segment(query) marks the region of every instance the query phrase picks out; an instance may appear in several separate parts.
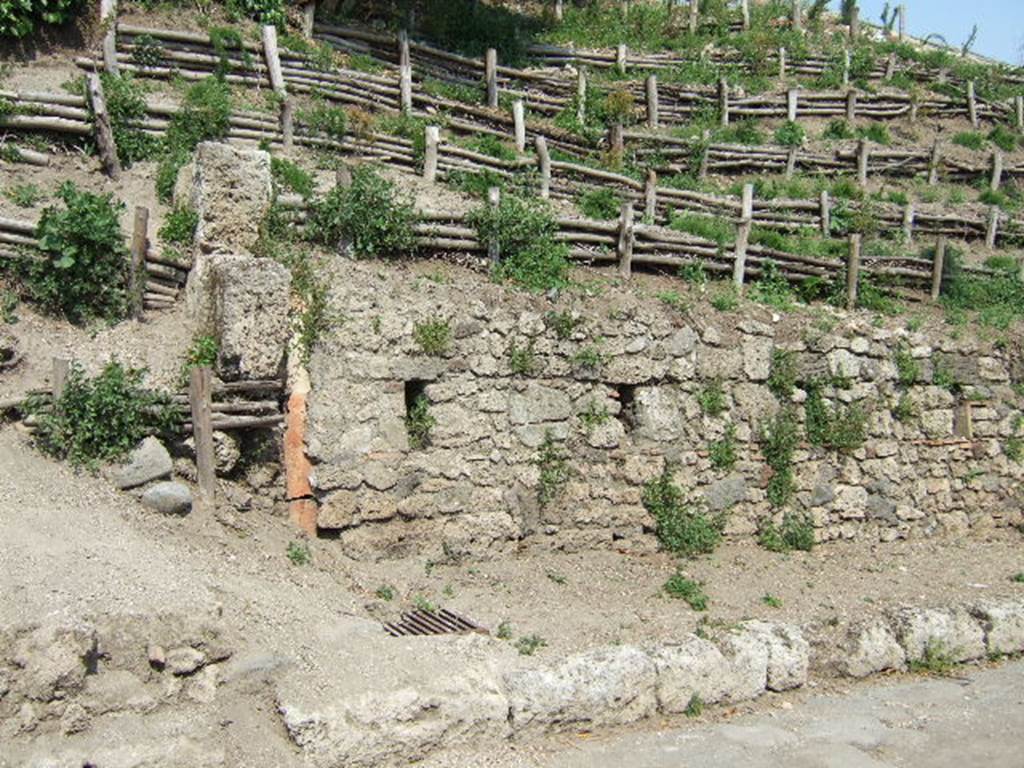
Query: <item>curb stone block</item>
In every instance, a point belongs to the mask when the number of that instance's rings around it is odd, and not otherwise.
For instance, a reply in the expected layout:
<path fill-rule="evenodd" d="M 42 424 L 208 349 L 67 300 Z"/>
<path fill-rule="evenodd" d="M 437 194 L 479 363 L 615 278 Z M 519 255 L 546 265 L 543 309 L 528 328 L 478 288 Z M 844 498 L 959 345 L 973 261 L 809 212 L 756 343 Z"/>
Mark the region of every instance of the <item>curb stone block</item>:
<path fill-rule="evenodd" d="M 554 731 L 578 728 L 626 724 L 654 715 L 657 709 L 655 692 L 656 672 L 655 663 L 648 654 L 633 646 L 620 646 L 590 651 L 572 656 L 551 666 L 514 672 L 506 675 L 505 682 L 510 705 L 509 718 L 514 733 Z"/>
<path fill-rule="evenodd" d="M 1015 653 L 1024 651 L 1024 602 L 1013 602 L 1009 603 L 985 603 L 975 607 L 971 612 L 982 624 L 985 634 L 986 651 L 990 654 L 1002 654 Z"/>
<path fill-rule="evenodd" d="M 783 691 L 799 687 L 807 683 L 810 654 L 810 646 L 797 627 L 779 623 L 758 621 L 744 623 L 744 629 L 757 635 L 766 645 L 768 656 L 766 675 L 766 689 L 774 691 Z"/>
<path fill-rule="evenodd" d="M 713 704 L 722 700 L 728 691 L 732 670 L 722 653 L 710 642 L 694 635 L 690 635 L 678 644 L 659 646 L 650 652 L 657 671 L 656 693 L 659 712 L 667 714 L 678 714 L 685 711 L 693 696 L 697 695 L 705 704 Z"/>
<path fill-rule="evenodd" d="M 945 609 L 911 609 L 900 609 L 894 614 L 893 624 L 898 640 L 905 651 L 908 663 L 923 659 L 929 645 L 938 646 L 956 663 L 983 657 L 986 652 L 984 633 L 979 623 L 963 608 Z"/>
<path fill-rule="evenodd" d="M 728 703 L 735 703 L 756 699 L 766 690 L 768 675 L 769 652 L 768 645 L 758 633 L 742 628 L 725 636 L 719 643 L 719 647 L 726 659 L 730 671 L 728 688 L 722 700 Z"/>
<path fill-rule="evenodd" d="M 902 669 L 906 663 L 906 654 L 887 623 L 881 619 L 860 627 L 852 627 L 843 646 L 845 653 L 839 664 L 841 672 L 850 677 L 861 678 L 887 670 Z"/>

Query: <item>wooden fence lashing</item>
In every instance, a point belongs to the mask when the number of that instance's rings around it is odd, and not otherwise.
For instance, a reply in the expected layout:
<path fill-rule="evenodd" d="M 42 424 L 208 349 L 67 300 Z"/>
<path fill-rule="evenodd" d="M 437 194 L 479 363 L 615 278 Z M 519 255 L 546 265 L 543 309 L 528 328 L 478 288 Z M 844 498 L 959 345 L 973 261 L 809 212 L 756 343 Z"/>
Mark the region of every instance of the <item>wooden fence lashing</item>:
<path fill-rule="evenodd" d="M 630 279 L 632 272 L 632 265 L 635 243 L 634 210 L 632 201 L 624 201 L 621 205 L 620 211 L 617 250 L 619 275 L 624 279 Z"/>
<path fill-rule="evenodd" d="M 118 74 L 117 48 L 116 37 L 117 0 L 100 0 L 100 22 L 104 32 L 104 36 L 102 45 L 104 69 L 109 74 Z"/>
<path fill-rule="evenodd" d="M 851 234 L 849 238 L 849 248 L 847 261 L 846 284 L 846 309 L 851 312 L 857 304 L 861 258 L 861 234 Z"/>
<path fill-rule="evenodd" d="M 490 48 L 486 50 L 485 59 L 485 78 L 487 106 L 491 109 L 498 109 L 497 54 L 496 49 Z"/>
<path fill-rule="evenodd" d="M 206 366 L 193 368 L 190 373 L 189 390 L 189 398 L 199 490 L 198 498 L 200 510 L 212 513 L 216 503 L 216 484 L 214 444 L 211 410 L 212 388 L 212 370 Z"/>
<path fill-rule="evenodd" d="M 940 236 L 937 240 L 933 259 L 930 297 L 932 302 L 938 301 L 941 292 L 945 259 L 946 247 L 946 236 Z"/>
<path fill-rule="evenodd" d="M 148 250 L 148 232 L 149 208 L 142 206 L 136 206 L 134 213 L 133 230 L 130 253 L 129 286 L 130 314 L 137 319 L 141 317 L 143 312 L 143 298 L 146 287 L 144 283 L 145 277 L 145 261 Z"/>
<path fill-rule="evenodd" d="M 94 116 L 96 144 L 106 173 L 112 180 L 119 180 L 121 175 L 121 166 L 113 133 L 111 120 L 107 108 L 99 75 L 94 72 L 87 77 L 88 89 Z"/>
<path fill-rule="evenodd" d="M 747 253 L 753 218 L 753 184 L 745 184 L 742 191 L 741 214 L 737 226 L 735 242 L 733 270 L 732 276 L 734 289 L 738 294 L 743 291 L 745 280 Z"/>

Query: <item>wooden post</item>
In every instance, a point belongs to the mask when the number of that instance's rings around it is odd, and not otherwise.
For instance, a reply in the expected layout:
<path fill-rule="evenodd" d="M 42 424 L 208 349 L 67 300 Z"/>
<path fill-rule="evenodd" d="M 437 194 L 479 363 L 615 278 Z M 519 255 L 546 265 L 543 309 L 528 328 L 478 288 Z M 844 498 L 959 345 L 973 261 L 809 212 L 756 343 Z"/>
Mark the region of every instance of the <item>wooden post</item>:
<path fill-rule="evenodd" d="M 998 229 L 1000 214 L 1000 210 L 998 206 L 994 205 L 990 207 L 989 212 L 986 230 L 986 246 L 991 249 L 995 247 L 998 233 Z"/>
<path fill-rule="evenodd" d="M 128 288 L 129 292 L 129 306 L 131 316 L 136 319 L 141 318 L 143 311 L 143 298 L 145 282 L 145 259 L 148 248 L 148 229 L 149 209 L 143 206 L 135 206 L 133 229 L 131 244 Z"/>
<path fill-rule="evenodd" d="M 843 64 L 842 87 L 845 88 L 849 87 L 851 66 L 851 58 L 850 51 L 848 48 L 843 51 Z"/>
<path fill-rule="evenodd" d="M 278 95 L 283 96 L 287 93 L 280 63 L 277 36 L 277 28 L 273 25 L 263 25 L 262 30 L 262 39 L 271 87 Z"/>
<path fill-rule="evenodd" d="M 733 284 L 737 293 L 742 293 L 745 280 L 745 265 L 753 216 L 753 184 L 744 184 L 742 192 L 741 207 L 741 215 L 737 225 L 735 244 L 733 272 Z"/>
<path fill-rule="evenodd" d="M 719 98 L 720 121 L 721 127 L 726 127 L 730 124 L 729 103 L 729 87 L 726 78 L 722 77 L 719 80 L 718 94 Z"/>
<path fill-rule="evenodd" d="M 787 92 L 787 119 L 791 122 L 796 122 L 798 113 L 798 89 L 789 89 Z"/>
<path fill-rule="evenodd" d="M 830 234 L 830 193 L 826 190 L 822 190 L 820 197 L 820 206 L 821 228 L 822 235 L 827 238 Z"/>
<path fill-rule="evenodd" d="M 645 184 L 645 221 L 652 224 L 656 223 L 657 211 L 657 175 L 656 171 L 652 169 L 648 169 Z"/>
<path fill-rule="evenodd" d="M 619 261 L 619 273 L 622 278 L 627 279 L 631 277 L 631 266 L 635 241 L 633 204 L 631 200 L 626 200 L 621 205 L 619 225 L 618 253 Z"/>
<path fill-rule="evenodd" d="M 792 179 L 795 174 L 795 170 L 797 157 L 797 147 L 790 147 L 787 152 L 787 159 L 785 175 L 786 179 Z"/>
<path fill-rule="evenodd" d="M 710 146 L 706 143 L 703 148 L 698 177 L 702 180 L 706 179 L 708 171 L 709 161 L 709 154 Z"/>
<path fill-rule="evenodd" d="M 1016 126 L 1018 130 L 1024 132 L 1024 96 L 1019 95 L 1015 97 L 1015 104 Z"/>
<path fill-rule="evenodd" d="M 885 81 L 890 81 L 894 76 L 895 72 L 896 58 L 894 53 L 890 53 L 887 59 L 884 77 Z"/>
<path fill-rule="evenodd" d="M 580 65 L 577 70 L 577 120 L 581 125 L 585 124 L 586 120 L 587 81 L 585 69 Z"/>
<path fill-rule="evenodd" d="M 858 95 L 856 90 L 850 89 L 846 95 L 846 120 L 849 122 L 853 122 L 856 116 Z"/>
<path fill-rule="evenodd" d="M 648 128 L 653 129 L 659 128 L 659 114 L 658 91 L 657 78 L 655 74 L 649 74 L 646 79 L 647 121 Z"/>
<path fill-rule="evenodd" d="M 291 96 L 286 96 L 281 102 L 280 123 L 283 139 L 284 150 L 289 151 L 293 148 L 294 142 L 294 102 Z"/>
<path fill-rule="evenodd" d="M 406 29 L 401 29 L 398 34 L 399 62 L 399 67 L 411 66 L 411 62 L 410 47 L 408 33 Z"/>
<path fill-rule="evenodd" d="M 803 31 L 802 4 L 802 0 L 792 0 L 792 26 L 795 31 Z"/>
<path fill-rule="evenodd" d="M 905 40 L 906 30 L 906 5 L 902 4 L 897 7 L 898 19 L 898 40 L 901 42 Z"/>
<path fill-rule="evenodd" d="M 107 73 L 116 75 L 118 71 L 116 48 L 117 5 L 116 0 L 100 0 L 100 22 L 104 29 L 103 50 L 104 69 Z"/>
<path fill-rule="evenodd" d="M 941 293 L 946 247 L 946 237 L 943 235 L 938 238 L 936 245 L 932 268 L 931 299 L 933 302 L 937 301 Z"/>
<path fill-rule="evenodd" d="M 858 142 L 857 165 L 858 183 L 861 187 L 865 187 L 867 183 L 868 167 L 870 151 L 867 141 L 862 139 Z"/>
<path fill-rule="evenodd" d="M 699 0 L 689 0 L 689 12 L 688 27 L 690 35 L 695 35 L 698 29 L 699 15 Z"/>
<path fill-rule="evenodd" d="M 746 31 L 750 29 L 750 17 L 749 0 L 741 0 L 740 4 L 741 6 L 742 29 Z"/>
<path fill-rule="evenodd" d="M 616 49 L 616 68 L 620 74 L 626 74 L 628 66 L 628 50 L 626 44 L 619 44 Z"/>
<path fill-rule="evenodd" d="M 336 171 L 335 178 L 335 183 L 338 188 L 343 189 L 348 189 L 352 184 L 352 177 L 351 168 L 345 160 L 342 160 Z"/>
<path fill-rule="evenodd" d="M 564 7 L 563 0 L 554 0 L 554 16 L 557 21 L 562 21 L 564 17 Z"/>
<path fill-rule="evenodd" d="M 934 140 L 929 160 L 928 185 L 936 185 L 938 182 L 941 159 L 941 147 L 939 141 Z"/>
<path fill-rule="evenodd" d="M 903 215 L 902 229 L 905 241 L 908 245 L 912 242 L 915 217 L 915 206 L 913 202 L 908 202 L 904 208 Z"/>
<path fill-rule="evenodd" d="M 498 105 L 497 62 L 497 54 L 496 49 L 490 48 L 486 50 L 485 61 L 485 72 L 487 103 L 488 107 L 492 109 L 497 109 Z"/>
<path fill-rule="evenodd" d="M 859 36 L 860 30 L 859 7 L 854 5 L 850 12 L 849 27 L 849 37 L 850 41 L 854 41 Z"/>
<path fill-rule="evenodd" d="M 316 12 L 316 0 L 310 0 L 303 5 L 302 12 L 302 33 L 307 39 L 312 38 Z"/>
<path fill-rule="evenodd" d="M 501 202 L 501 191 L 499 187 L 492 187 L 488 189 L 488 197 L 487 195 L 488 206 L 492 211 L 496 211 L 499 207 Z M 500 260 L 501 256 L 500 249 L 500 244 L 495 238 L 487 242 L 488 256 L 492 264 L 497 264 Z"/>
<path fill-rule="evenodd" d="M 616 122 L 610 126 L 609 133 L 609 143 L 611 151 L 621 155 L 624 151 L 624 131 L 622 122 Z"/>
<path fill-rule="evenodd" d="M 967 107 L 969 120 L 974 127 L 978 127 L 979 123 L 978 119 L 976 98 L 974 81 L 968 81 L 966 86 L 967 94 Z"/>
<path fill-rule="evenodd" d="M 52 362 L 51 386 L 54 403 L 59 401 L 63 395 L 67 379 L 70 369 L 70 362 L 67 358 L 53 357 Z"/>
<path fill-rule="evenodd" d="M 411 65 L 401 65 L 399 71 L 400 111 L 407 115 L 411 113 L 413 105 L 412 98 L 412 69 Z"/>
<path fill-rule="evenodd" d="M 425 146 L 423 176 L 426 181 L 433 183 L 436 179 L 438 167 L 438 159 L 440 135 L 440 130 L 438 126 L 427 126 L 425 129 Z"/>
<path fill-rule="evenodd" d="M 1000 189 L 1003 172 L 1003 155 L 1001 151 L 997 149 L 993 151 L 991 161 L 991 174 L 990 187 L 991 191 L 996 192 Z"/>
<path fill-rule="evenodd" d="M 857 301 L 861 254 L 861 235 L 857 234 L 850 234 L 847 268 L 847 286 L 846 309 L 851 311 L 856 307 Z"/>
<path fill-rule="evenodd" d="M 520 98 L 513 102 L 512 108 L 514 137 L 514 141 L 517 153 L 521 154 L 525 153 L 526 141 L 525 104 Z"/>
<path fill-rule="evenodd" d="M 216 501 L 216 484 L 214 444 L 211 417 L 212 371 L 207 367 L 195 367 L 190 371 L 189 393 L 199 491 L 198 497 L 199 505 L 204 511 L 213 511 Z"/>
<path fill-rule="evenodd" d="M 550 198 L 551 164 L 545 136 L 538 135 L 535 139 L 535 147 L 538 160 L 540 179 L 540 197 L 545 200 Z"/>
<path fill-rule="evenodd" d="M 779 79 L 783 81 L 786 77 L 787 69 L 787 52 L 785 47 L 780 47 L 778 50 L 779 74 Z"/>
<path fill-rule="evenodd" d="M 107 110 L 100 78 L 98 74 L 94 72 L 88 75 L 88 88 L 95 121 L 95 136 L 98 150 L 106 172 L 112 180 L 119 180 L 121 176 L 121 167 L 115 142 L 110 117 Z"/>

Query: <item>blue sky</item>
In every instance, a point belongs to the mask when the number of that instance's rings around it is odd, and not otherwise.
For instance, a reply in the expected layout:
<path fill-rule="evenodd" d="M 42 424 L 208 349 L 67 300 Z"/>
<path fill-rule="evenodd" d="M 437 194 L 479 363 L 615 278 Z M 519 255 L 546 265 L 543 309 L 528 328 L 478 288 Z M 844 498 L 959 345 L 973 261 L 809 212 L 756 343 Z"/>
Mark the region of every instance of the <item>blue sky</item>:
<path fill-rule="evenodd" d="M 965 42 L 974 23 L 979 25 L 979 34 L 972 51 L 1014 64 L 1022 64 L 1021 46 L 1024 42 L 1024 0 L 932 0 L 902 0 L 907 7 L 908 33 L 920 38 L 931 33 L 942 34 L 951 45 L 960 46 Z M 861 17 L 873 23 L 879 22 L 885 0 L 860 0 Z M 895 6 L 901 0 L 891 0 Z M 839 3 L 834 1 L 833 6 L 838 9 Z"/>

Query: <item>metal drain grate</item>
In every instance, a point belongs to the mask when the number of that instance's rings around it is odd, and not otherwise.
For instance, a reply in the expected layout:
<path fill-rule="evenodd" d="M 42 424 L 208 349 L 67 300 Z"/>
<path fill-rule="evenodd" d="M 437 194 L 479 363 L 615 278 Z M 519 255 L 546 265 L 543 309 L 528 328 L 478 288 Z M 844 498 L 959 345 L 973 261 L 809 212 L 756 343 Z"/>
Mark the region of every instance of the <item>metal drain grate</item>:
<path fill-rule="evenodd" d="M 431 612 L 417 609 L 403 614 L 400 621 L 385 624 L 384 627 L 388 634 L 392 636 L 459 634 L 474 632 L 488 634 L 487 630 L 471 621 L 446 609 L 441 609 Z"/>

